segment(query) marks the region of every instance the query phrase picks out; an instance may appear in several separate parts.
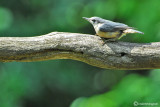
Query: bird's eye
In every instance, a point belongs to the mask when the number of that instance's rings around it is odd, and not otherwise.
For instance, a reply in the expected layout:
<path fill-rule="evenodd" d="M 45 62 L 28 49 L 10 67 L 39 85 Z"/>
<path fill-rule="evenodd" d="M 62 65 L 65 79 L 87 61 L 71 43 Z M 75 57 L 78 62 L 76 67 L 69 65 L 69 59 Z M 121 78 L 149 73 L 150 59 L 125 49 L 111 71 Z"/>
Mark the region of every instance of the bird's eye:
<path fill-rule="evenodd" d="M 96 22 L 96 20 L 94 19 L 91 21 Z"/>

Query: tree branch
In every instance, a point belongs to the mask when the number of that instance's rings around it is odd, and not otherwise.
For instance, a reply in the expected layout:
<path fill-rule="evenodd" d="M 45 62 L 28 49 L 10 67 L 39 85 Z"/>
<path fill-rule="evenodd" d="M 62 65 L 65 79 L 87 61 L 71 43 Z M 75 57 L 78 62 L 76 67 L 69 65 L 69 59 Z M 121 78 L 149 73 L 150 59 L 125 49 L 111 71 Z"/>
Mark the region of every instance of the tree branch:
<path fill-rule="evenodd" d="M 21 62 L 26 62 L 39 61 L 55 59 L 71 59 L 81 61 L 97 67 L 109 69 L 122 69 L 126 70 L 141 69 L 153 69 L 160 68 L 160 43 L 145 43 L 141 44 L 135 43 L 122 42 L 118 41 L 114 42 L 105 42 L 104 40 L 97 36 L 85 34 L 71 33 L 57 32 L 53 32 L 48 34 L 40 36 L 34 37 L 0 37 L 0 61 L 3 62 L 10 62 L 14 61 Z"/>

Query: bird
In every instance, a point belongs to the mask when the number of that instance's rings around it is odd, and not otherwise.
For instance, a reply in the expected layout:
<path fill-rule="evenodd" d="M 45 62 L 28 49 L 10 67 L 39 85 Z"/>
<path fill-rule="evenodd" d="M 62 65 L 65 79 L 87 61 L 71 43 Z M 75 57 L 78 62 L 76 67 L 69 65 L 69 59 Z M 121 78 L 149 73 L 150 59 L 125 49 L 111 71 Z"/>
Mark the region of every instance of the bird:
<path fill-rule="evenodd" d="M 127 34 L 130 33 L 135 33 L 144 34 L 143 32 L 136 30 L 134 29 L 136 28 L 130 27 L 127 25 L 122 23 L 110 21 L 111 20 L 106 20 L 102 18 L 98 17 L 94 16 L 96 17 L 86 18 L 88 17 L 82 17 L 86 20 L 90 22 L 93 26 L 95 30 L 96 34 L 97 35 L 103 38 L 116 40 L 121 38 Z"/>

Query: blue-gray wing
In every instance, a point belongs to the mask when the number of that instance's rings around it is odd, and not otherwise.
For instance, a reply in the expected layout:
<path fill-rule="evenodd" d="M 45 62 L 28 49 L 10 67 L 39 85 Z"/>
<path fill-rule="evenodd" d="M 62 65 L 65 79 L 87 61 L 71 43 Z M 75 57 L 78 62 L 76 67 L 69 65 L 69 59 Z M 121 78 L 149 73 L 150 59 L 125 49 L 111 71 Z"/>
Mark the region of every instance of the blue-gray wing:
<path fill-rule="evenodd" d="M 130 28 L 132 28 L 124 24 L 120 23 L 110 22 L 111 23 L 104 24 L 101 26 L 100 26 L 99 30 L 103 32 L 114 32 L 122 30 L 122 31 L 127 29 Z"/>

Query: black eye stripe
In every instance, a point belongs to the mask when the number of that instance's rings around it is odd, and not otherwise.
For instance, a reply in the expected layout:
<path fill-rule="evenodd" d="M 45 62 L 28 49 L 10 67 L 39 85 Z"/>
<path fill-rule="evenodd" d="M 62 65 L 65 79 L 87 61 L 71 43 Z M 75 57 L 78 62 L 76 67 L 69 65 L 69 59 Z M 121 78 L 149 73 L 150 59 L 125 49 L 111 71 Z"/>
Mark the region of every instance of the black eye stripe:
<path fill-rule="evenodd" d="M 96 20 L 94 19 L 91 21 L 96 22 Z"/>

